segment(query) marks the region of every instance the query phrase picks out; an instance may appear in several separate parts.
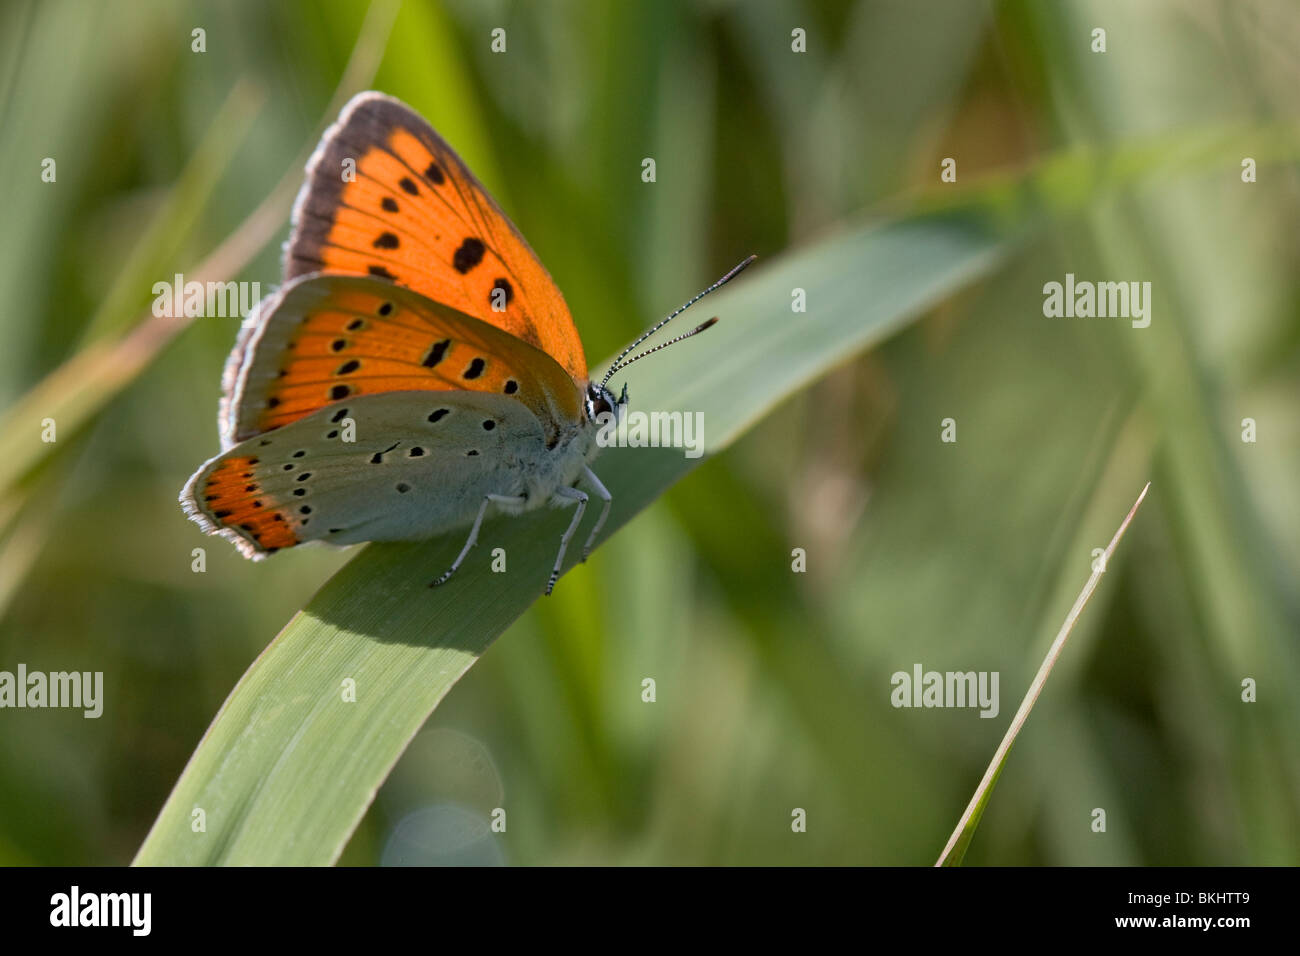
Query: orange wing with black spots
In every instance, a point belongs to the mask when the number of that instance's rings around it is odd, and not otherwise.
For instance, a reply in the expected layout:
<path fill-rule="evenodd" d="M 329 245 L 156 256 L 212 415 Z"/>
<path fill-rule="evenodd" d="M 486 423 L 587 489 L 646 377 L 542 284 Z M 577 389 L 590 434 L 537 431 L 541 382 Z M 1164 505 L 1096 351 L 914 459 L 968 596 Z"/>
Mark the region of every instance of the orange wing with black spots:
<path fill-rule="evenodd" d="M 309 165 L 307 179 L 295 205 L 293 230 L 285 251 L 285 279 L 312 273 L 368 275 L 394 282 L 501 329 L 548 353 L 581 385 L 589 376 L 581 342 L 563 296 L 527 242 L 448 144 L 418 114 L 396 99 L 369 91 L 353 98 L 323 139 Z"/>
<path fill-rule="evenodd" d="M 329 405 L 339 404 L 338 419 L 347 418 L 346 401 L 362 396 L 401 391 L 474 391 L 511 397 L 526 406 L 539 420 L 549 441 L 582 417 L 582 392 L 566 370 L 545 353 L 497 327 L 388 282 L 363 276 L 307 276 L 289 283 L 261 305 L 245 327 L 227 366 L 226 395 L 220 412 L 224 448 L 292 423 Z"/>

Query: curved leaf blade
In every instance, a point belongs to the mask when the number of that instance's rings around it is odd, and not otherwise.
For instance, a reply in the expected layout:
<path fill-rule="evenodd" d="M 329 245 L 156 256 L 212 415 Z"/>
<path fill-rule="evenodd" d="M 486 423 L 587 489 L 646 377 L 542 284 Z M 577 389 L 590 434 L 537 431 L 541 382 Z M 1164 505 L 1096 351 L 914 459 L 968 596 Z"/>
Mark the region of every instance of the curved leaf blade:
<path fill-rule="evenodd" d="M 475 660 L 541 593 L 567 514 L 545 511 L 485 523 L 478 551 L 446 586 L 432 590 L 426 585 L 451 562 L 463 539 L 457 533 L 430 543 L 367 546 L 292 620 L 243 676 L 205 734 L 135 860 L 135 864 L 328 864 L 336 860 L 394 763 L 438 703 Z M 699 345 L 675 349 L 673 358 L 638 363 L 633 381 L 633 409 L 703 411 L 707 452 L 718 452 L 779 401 L 993 268 L 1009 240 L 971 221 L 935 218 L 878 225 L 840 236 L 756 270 L 710 299 L 711 312 L 726 317 Z M 680 449 L 607 449 L 595 467 L 615 498 L 606 537 L 694 467 Z M 507 550 L 509 573 L 491 574 L 488 557 L 495 546 Z M 807 292 L 808 313 L 791 312 L 791 290 Z M 190 828 L 195 808 L 205 811 L 206 832 Z M 356 702 L 343 701 L 343 681 L 355 681 Z"/>

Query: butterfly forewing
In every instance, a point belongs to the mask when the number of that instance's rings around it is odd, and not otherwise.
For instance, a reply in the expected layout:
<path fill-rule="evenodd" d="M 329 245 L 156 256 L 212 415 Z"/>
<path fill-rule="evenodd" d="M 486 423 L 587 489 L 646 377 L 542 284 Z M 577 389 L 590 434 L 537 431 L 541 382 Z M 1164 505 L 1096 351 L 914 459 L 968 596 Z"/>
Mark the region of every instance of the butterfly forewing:
<path fill-rule="evenodd" d="M 502 395 L 526 405 L 541 422 L 549 438 L 554 439 L 565 421 L 575 421 L 581 414 L 581 394 L 571 377 L 548 355 L 499 329 L 405 289 L 372 279 L 344 275 L 300 278 L 282 289 L 252 317 L 246 339 L 230 361 L 238 367 L 228 375 L 228 395 L 222 414 L 222 429 L 228 445 L 287 425 L 334 403 L 386 392 L 414 390 L 464 390 Z"/>
<path fill-rule="evenodd" d="M 550 354 L 577 382 L 585 382 L 588 373 L 579 336 L 561 293 L 523 237 L 446 142 L 420 116 L 399 101 L 375 92 L 355 96 L 319 144 L 295 208 L 294 229 L 285 251 L 285 278 L 318 272 L 369 275 L 397 283 L 497 327 Z"/>

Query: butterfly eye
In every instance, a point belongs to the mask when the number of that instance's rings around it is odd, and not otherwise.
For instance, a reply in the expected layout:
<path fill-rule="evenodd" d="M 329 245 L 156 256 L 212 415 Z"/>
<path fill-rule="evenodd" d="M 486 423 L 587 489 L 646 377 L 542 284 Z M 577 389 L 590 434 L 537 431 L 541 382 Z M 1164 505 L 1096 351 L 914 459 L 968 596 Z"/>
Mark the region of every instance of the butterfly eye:
<path fill-rule="evenodd" d="M 588 419 L 593 422 L 598 420 L 601 415 L 614 413 L 613 395 L 605 388 L 593 384 L 588 387 L 586 399 Z"/>

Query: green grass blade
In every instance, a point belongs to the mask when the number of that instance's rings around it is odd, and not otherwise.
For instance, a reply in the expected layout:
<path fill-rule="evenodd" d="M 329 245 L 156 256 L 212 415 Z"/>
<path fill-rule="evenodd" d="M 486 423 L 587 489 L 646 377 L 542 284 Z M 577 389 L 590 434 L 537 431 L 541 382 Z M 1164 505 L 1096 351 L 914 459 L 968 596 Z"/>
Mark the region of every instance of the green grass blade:
<path fill-rule="evenodd" d="M 491 642 L 540 595 L 567 515 L 548 510 L 487 523 L 477 551 L 447 586 L 431 590 L 426 584 L 449 564 L 463 540 L 457 533 L 430 543 L 367 546 L 296 615 L 242 678 L 209 728 L 134 861 L 138 864 L 327 864 L 335 861 L 389 771 L 439 701 Z M 707 451 L 718 452 L 784 397 L 883 338 L 993 267 L 1011 240 L 969 221 L 937 218 L 885 224 L 842 235 L 752 271 L 708 301 L 707 312 L 724 318 L 705 338 L 636 365 L 630 378 L 633 409 L 703 411 Z M 695 462 L 677 449 L 610 449 L 594 465 L 615 498 L 606 537 L 688 472 Z M 492 549 L 505 548 L 507 573 L 490 572 Z M 794 288 L 807 293 L 808 312 L 791 311 Z M 344 701 L 344 685 L 355 682 L 356 702 Z M 205 830 L 195 831 L 195 810 L 203 810 Z"/>
<path fill-rule="evenodd" d="M 99 309 L 88 322 L 83 345 L 0 415 L 0 499 L 17 494 L 16 488 L 31 480 L 48 459 L 70 443 L 66 440 L 90 423 L 118 393 L 136 379 L 194 318 L 135 313 L 138 290 L 151 288 L 153 278 L 173 275 L 172 259 L 181 237 L 191 230 L 265 98 L 264 91 L 250 83 L 240 83 L 213 120 L 210 134 L 191 160 Z M 311 151 L 307 149 L 289 168 L 280 182 L 228 237 L 198 264 L 183 270 L 193 282 L 226 281 L 234 277 L 281 229 L 301 182 L 301 171 Z M 381 57 L 398 8 L 393 2 L 373 3 L 319 128 L 323 131 L 352 94 L 368 87 Z M 38 442 L 40 423 L 47 417 L 58 423 L 60 443 Z M 208 149 L 208 140 L 221 143 L 221 149 Z M 0 507 L 0 530 L 5 525 Z"/>
<path fill-rule="evenodd" d="M 1075 601 L 1052 644 L 972 798 L 935 865 L 940 866 L 959 866 L 972 839 L 1014 743 L 1025 723 L 1081 614 L 1106 570 L 1115 550 L 1144 499 L 1150 486 L 1149 482 L 1143 489 L 1112 538 Z"/>
<path fill-rule="evenodd" d="M 190 157 L 161 207 L 131 251 L 99 307 L 84 329 L 83 342 L 93 342 L 120 331 L 130 324 L 140 304 L 141 290 L 148 289 L 176 258 L 185 238 L 194 231 L 210 198 L 225 175 L 264 105 L 267 95 L 265 88 L 248 80 L 242 80 L 232 89 L 212 120 L 212 124 Z"/>

